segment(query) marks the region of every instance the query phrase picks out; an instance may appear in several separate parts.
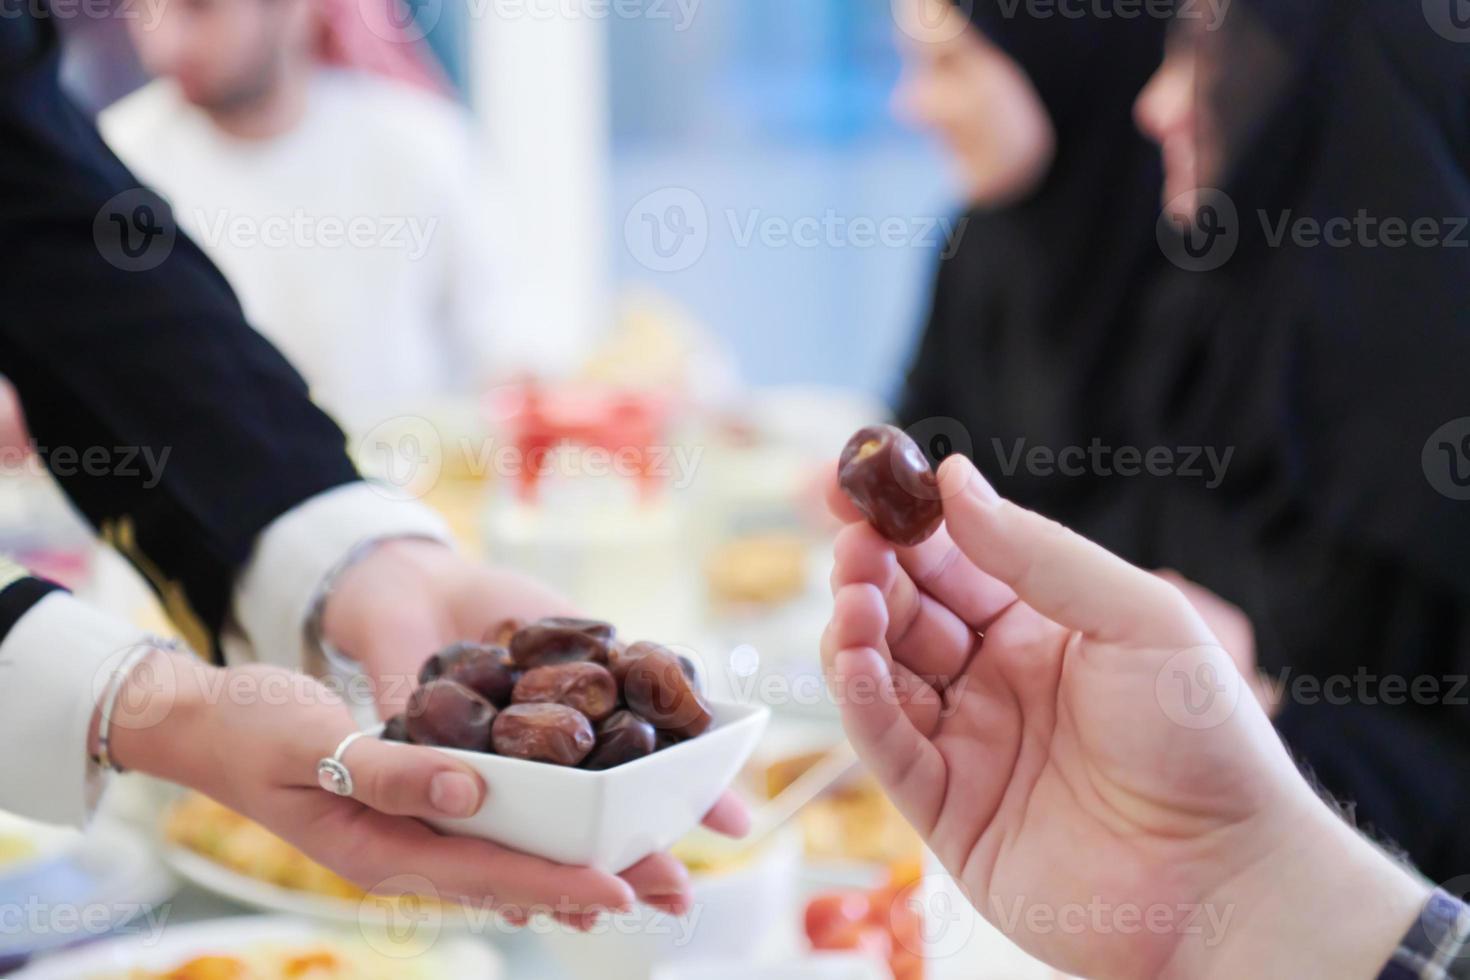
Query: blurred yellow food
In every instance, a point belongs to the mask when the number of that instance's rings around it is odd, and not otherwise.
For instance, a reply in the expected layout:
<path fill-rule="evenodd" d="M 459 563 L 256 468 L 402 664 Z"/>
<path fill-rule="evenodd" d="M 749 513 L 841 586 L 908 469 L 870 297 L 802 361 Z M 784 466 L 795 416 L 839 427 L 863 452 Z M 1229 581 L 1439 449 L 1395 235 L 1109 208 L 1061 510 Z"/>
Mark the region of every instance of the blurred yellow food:
<path fill-rule="evenodd" d="M 25 835 L 8 835 L 0 834 L 0 867 L 28 859 L 38 852 L 34 841 Z"/>
<path fill-rule="evenodd" d="M 733 539 L 717 547 L 706 562 L 706 574 L 712 596 L 718 601 L 744 603 L 771 604 L 787 601 L 800 595 L 805 589 L 807 576 L 805 544 L 800 537 L 790 534 L 766 534 Z"/>
<path fill-rule="evenodd" d="M 922 840 L 883 792 L 875 779 L 864 774 L 836 786 L 802 810 L 798 817 L 804 839 L 806 856 L 813 860 L 858 861 L 906 867 L 922 860 L 923 848 Z M 766 792 L 772 798 L 824 755 L 818 751 L 781 760 L 766 769 Z"/>
<path fill-rule="evenodd" d="M 760 851 L 761 847 L 734 849 L 713 840 L 710 832 L 698 830 L 679 841 L 671 849 L 671 853 L 683 863 L 692 875 L 707 877 L 731 872 L 747 866 Z"/>
<path fill-rule="evenodd" d="M 259 825 L 204 796 L 191 793 L 176 803 L 167 814 L 164 833 L 168 840 L 244 875 L 289 889 L 340 899 L 359 900 L 365 893 L 361 889 L 315 862 Z"/>
<path fill-rule="evenodd" d="M 359 943 L 318 943 L 302 947 L 263 946 L 234 955 L 213 954 L 191 959 L 164 973 L 138 969 L 122 974 L 96 976 L 90 980 L 428 980 L 442 975 L 430 963 L 385 956 Z"/>

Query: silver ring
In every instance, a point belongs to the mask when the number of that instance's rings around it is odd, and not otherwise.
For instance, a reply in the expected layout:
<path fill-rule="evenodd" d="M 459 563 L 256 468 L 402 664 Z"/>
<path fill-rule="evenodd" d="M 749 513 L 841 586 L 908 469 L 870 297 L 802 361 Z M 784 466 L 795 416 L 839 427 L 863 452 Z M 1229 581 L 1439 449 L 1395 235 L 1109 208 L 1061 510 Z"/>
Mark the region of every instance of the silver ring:
<path fill-rule="evenodd" d="M 322 788 L 339 796 L 350 797 L 354 794 L 355 785 L 350 771 L 341 759 L 349 746 L 359 738 L 365 737 L 366 732 L 359 731 L 350 734 L 341 741 L 331 757 L 322 758 L 317 765 L 318 783 Z"/>

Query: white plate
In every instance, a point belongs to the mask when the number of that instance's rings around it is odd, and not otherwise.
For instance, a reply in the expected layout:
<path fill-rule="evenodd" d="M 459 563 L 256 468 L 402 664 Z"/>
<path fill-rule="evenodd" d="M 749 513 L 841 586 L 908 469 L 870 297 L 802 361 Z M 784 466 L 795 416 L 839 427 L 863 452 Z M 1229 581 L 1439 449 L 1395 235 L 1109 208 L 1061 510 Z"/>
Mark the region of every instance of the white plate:
<path fill-rule="evenodd" d="M 21 929 L 0 929 L 0 961 L 62 947 L 109 932 L 144 914 L 173 894 L 178 884 L 159 864 L 143 833 L 104 819 L 97 822 L 84 837 L 61 831 L 45 849 L 46 857 L 15 866 L 20 873 L 0 879 L 0 905 L 19 900 L 32 906 Z"/>
<path fill-rule="evenodd" d="M 283 887 L 243 874 L 179 845 L 164 842 L 161 846 L 163 860 L 175 874 L 196 886 L 244 906 L 262 911 L 288 914 L 340 925 L 355 927 L 367 923 L 385 924 L 387 910 L 381 902 L 338 898 Z M 472 928 L 482 933 L 489 932 L 498 938 L 507 933 L 496 918 L 487 915 L 473 923 L 460 904 L 444 903 L 438 922 L 447 931 L 461 931 Z"/>
<path fill-rule="evenodd" d="M 246 906 L 264 911 L 292 914 L 352 926 L 359 924 L 360 901 L 319 895 L 275 885 L 243 874 L 176 844 L 164 844 L 162 854 L 165 862 L 180 877 L 201 888 Z"/>
<path fill-rule="evenodd" d="M 89 975 L 134 969 L 167 970 L 195 956 L 232 951 L 243 952 L 262 945 L 289 945 L 331 942 L 334 937 L 348 937 L 351 942 L 362 942 L 357 934 L 314 925 L 289 918 L 263 916 L 195 923 L 187 926 L 167 927 L 151 942 L 140 936 L 126 936 L 101 942 L 85 948 L 48 957 L 15 975 L 12 980 L 78 980 Z M 499 980 L 506 975 L 502 959 L 487 945 L 461 937 L 444 937 L 433 943 L 429 951 L 420 955 L 430 958 L 429 975 L 464 980 Z"/>
<path fill-rule="evenodd" d="M 75 829 L 58 827 L 37 823 L 0 810 L 0 837 L 12 837 L 29 841 L 34 853 L 8 862 L 0 863 L 0 882 L 18 878 L 32 873 L 40 867 L 50 862 L 64 859 L 83 843 L 83 835 Z"/>

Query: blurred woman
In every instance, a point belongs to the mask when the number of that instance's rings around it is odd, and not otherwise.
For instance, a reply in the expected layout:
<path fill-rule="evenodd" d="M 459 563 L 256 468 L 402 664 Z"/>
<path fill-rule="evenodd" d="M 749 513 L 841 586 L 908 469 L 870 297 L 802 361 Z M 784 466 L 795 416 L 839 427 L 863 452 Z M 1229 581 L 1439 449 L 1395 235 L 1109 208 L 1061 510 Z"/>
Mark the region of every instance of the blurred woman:
<path fill-rule="evenodd" d="M 1396 839 L 1431 876 L 1459 875 L 1470 860 L 1470 792 L 1462 777 L 1470 768 L 1470 508 L 1456 478 L 1470 459 L 1470 399 L 1461 372 L 1470 359 L 1470 251 L 1463 239 L 1463 216 L 1470 212 L 1470 60 L 1464 47 L 1438 34 L 1421 10 L 1382 0 L 1347 6 L 1320 0 L 1242 0 L 1219 33 L 1181 21 L 1164 66 L 1138 101 L 1139 124 L 1162 145 L 1171 210 L 1188 219 L 1166 250 L 1188 243 L 1207 271 L 1180 270 L 1162 288 L 1151 319 L 1148 373 L 1171 380 L 1150 412 L 1166 440 L 1237 447 L 1227 480 L 1210 494 L 1185 485 L 1153 486 L 1157 558 L 1245 608 L 1262 665 L 1282 686 L 1278 727 L 1328 788 L 1355 801 L 1359 819 Z"/>
<path fill-rule="evenodd" d="M 967 198 L 969 210 L 940 265 L 928 323 L 900 399 L 899 420 L 925 442 L 936 436 L 960 449 L 966 441 L 1002 494 L 1063 521 L 1135 561 L 1142 561 L 1140 515 L 1126 478 L 1112 476 L 1111 453 L 1136 445 L 1126 400 L 1142 285 L 1162 261 L 1153 232 L 1160 178 L 1157 154 L 1135 131 L 1130 116 L 1133 99 L 1162 57 L 1164 24 L 1157 20 L 1011 18 L 997 25 L 993 35 L 970 24 L 950 0 L 905 0 L 900 37 L 907 65 L 895 101 L 902 115 L 941 137 Z M 1065 465 L 1037 463 L 1048 455 Z"/>

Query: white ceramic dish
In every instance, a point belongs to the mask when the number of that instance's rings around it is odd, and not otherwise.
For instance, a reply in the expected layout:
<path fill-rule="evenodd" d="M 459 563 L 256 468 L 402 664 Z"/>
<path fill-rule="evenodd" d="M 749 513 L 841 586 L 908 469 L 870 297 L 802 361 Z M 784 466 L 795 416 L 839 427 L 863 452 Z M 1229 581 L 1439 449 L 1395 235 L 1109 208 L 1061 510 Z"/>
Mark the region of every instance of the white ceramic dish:
<path fill-rule="evenodd" d="M 123 936 L 45 958 L 14 975 L 13 980 L 77 980 L 91 976 L 105 976 L 134 969 L 166 971 L 193 957 L 210 954 L 240 953 L 262 946 L 289 946 L 344 941 L 378 947 L 369 936 L 355 932 L 333 930 L 289 918 L 266 916 L 205 922 L 165 928 L 155 937 L 139 935 Z M 498 980 L 506 975 L 502 959 L 488 945 L 460 937 L 445 937 L 434 941 L 425 935 L 422 945 L 425 951 L 403 961 L 425 976 L 452 977 L 461 980 Z"/>
<path fill-rule="evenodd" d="M 556 862 L 618 872 L 669 846 L 695 827 L 727 788 L 757 745 L 770 715 L 765 706 L 712 702 L 714 725 L 706 733 L 636 761 L 606 771 L 590 771 L 473 752 L 438 749 L 472 766 L 484 779 L 489 790 L 480 813 L 468 819 L 431 821 L 442 832 L 484 839 Z"/>
<path fill-rule="evenodd" d="M 800 916 L 796 892 L 801 856 L 801 839 L 794 833 L 779 830 L 744 866 L 692 876 L 693 901 L 690 912 L 678 918 L 643 906 L 607 921 L 591 933 L 581 933 L 555 924 L 537 937 L 570 977 L 604 980 L 648 980 L 655 968 L 664 967 L 671 977 L 683 977 L 684 964 L 714 960 L 727 964 L 744 963 L 747 968 L 764 957 L 798 948 Z"/>

